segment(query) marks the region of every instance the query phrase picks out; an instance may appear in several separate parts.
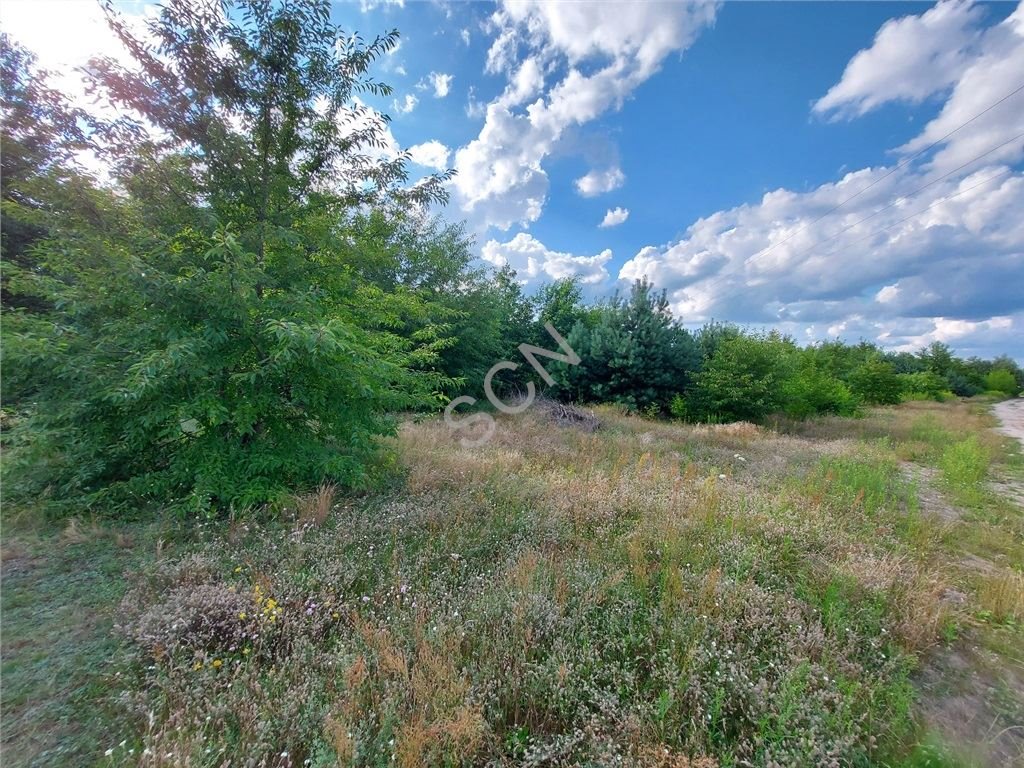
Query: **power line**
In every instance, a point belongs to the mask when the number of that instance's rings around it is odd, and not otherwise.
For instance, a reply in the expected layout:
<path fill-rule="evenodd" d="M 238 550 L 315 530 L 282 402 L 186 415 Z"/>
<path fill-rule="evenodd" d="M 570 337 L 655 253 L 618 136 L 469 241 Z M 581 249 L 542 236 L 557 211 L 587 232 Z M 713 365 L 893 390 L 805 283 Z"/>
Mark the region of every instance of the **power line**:
<path fill-rule="evenodd" d="M 747 267 L 758 259 L 823 219 L 883 180 L 917 157 L 933 148 L 950 136 L 1024 89 L 1024 83 L 1018 88 L 914 155 L 904 161 L 853 195 L 838 204 L 825 213 L 805 225 L 784 239 L 744 261 L 742 266 Z M 807 255 L 824 243 L 834 239 L 844 232 L 898 204 L 900 199 L 904 199 L 925 189 L 1000 149 L 1010 143 L 1024 137 L 1022 133 L 988 150 L 911 192 L 901 196 L 889 204 L 861 220 L 845 227 L 835 234 L 817 243 L 799 255 Z M 720 284 L 731 276 L 722 275 L 702 283 L 701 288 L 706 289 Z"/>
<path fill-rule="evenodd" d="M 942 203 L 955 198 L 1007 175 L 1014 173 L 1014 168 L 1009 168 L 975 184 L 951 194 L 938 199 L 923 209 L 885 226 L 854 240 L 842 247 L 828 253 L 824 256 L 832 256 L 849 249 L 852 245 L 872 237 L 880 232 L 888 230 L 922 214 Z"/>
<path fill-rule="evenodd" d="M 935 179 L 908 193 L 897 198 L 890 203 L 867 216 L 855 222 L 848 225 L 829 237 L 822 240 L 802 253 L 797 254 L 798 257 L 809 254 L 823 244 L 835 239 L 847 231 L 871 219 L 885 211 L 898 205 L 900 201 L 916 194 L 928 188 L 1009 144 L 1024 137 L 1024 132 L 1017 135 Z"/>
<path fill-rule="evenodd" d="M 849 197 L 843 200 L 817 218 L 806 224 L 782 240 L 773 244 L 747 260 L 748 264 L 752 261 L 770 252 L 815 224 L 819 222 L 908 164 L 937 146 L 962 129 L 1024 89 L 1024 83 L 1014 90 L 971 118 L 918 152 L 902 161 L 880 177 Z"/>

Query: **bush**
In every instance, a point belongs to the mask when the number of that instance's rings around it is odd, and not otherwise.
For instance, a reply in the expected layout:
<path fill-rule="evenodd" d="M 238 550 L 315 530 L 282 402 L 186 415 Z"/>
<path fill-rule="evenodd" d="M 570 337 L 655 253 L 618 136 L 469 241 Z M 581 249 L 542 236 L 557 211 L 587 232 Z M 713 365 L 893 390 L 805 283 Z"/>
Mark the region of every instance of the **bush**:
<path fill-rule="evenodd" d="M 813 367 L 806 367 L 782 383 L 783 411 L 792 418 L 800 419 L 822 414 L 831 414 L 843 416 L 852 416 L 857 412 L 859 401 L 842 381 Z"/>
<path fill-rule="evenodd" d="M 947 382 L 940 376 L 930 371 L 920 371 L 920 372 L 897 374 L 904 394 L 904 399 L 930 399 L 938 401 L 942 400 L 943 393 L 948 392 L 949 388 Z"/>
<path fill-rule="evenodd" d="M 696 376 L 696 386 L 689 403 L 689 418 L 702 421 L 761 421 L 769 414 L 781 411 L 784 401 L 782 386 L 790 374 L 796 349 L 792 342 L 772 334 L 765 336 L 742 335 L 723 340 L 703 370 Z"/>
<path fill-rule="evenodd" d="M 994 369 L 985 376 L 985 389 L 989 391 L 996 391 L 1010 397 L 1016 396 L 1020 391 L 1015 378 L 1011 371 L 1004 369 Z"/>
<path fill-rule="evenodd" d="M 876 357 L 851 372 L 848 382 L 851 391 L 866 403 L 880 405 L 890 405 L 899 403 L 903 393 L 903 383 L 892 365 Z"/>

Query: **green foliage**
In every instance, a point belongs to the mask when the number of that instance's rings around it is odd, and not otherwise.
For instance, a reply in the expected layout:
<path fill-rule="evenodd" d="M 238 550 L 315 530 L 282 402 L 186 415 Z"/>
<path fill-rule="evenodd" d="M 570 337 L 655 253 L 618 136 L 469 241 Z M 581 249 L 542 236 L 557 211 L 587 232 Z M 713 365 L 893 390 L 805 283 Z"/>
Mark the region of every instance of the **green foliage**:
<path fill-rule="evenodd" d="M 150 22 L 150 34 L 162 43 L 159 57 L 112 16 L 112 25 L 138 63 L 132 70 L 107 60 L 94 66 L 94 87 L 164 132 L 159 143 L 127 117 L 96 127 L 129 194 L 82 188 L 75 218 L 54 219 L 32 252 L 39 264 L 19 289 L 50 310 L 41 318 L 17 309 L 4 322 L 4 349 L 12 368 L 22 371 L 37 405 L 23 422 L 13 489 L 27 495 L 45 490 L 62 503 L 100 506 L 133 505 L 149 499 L 201 508 L 243 507 L 277 501 L 285 495 L 326 481 L 355 485 L 367 482 L 379 445 L 376 437 L 393 432 L 392 412 L 429 403 L 451 381 L 438 370 L 439 354 L 453 343 L 446 324 L 456 309 L 435 299 L 466 271 L 458 233 L 434 230 L 410 217 L 417 204 L 444 199 L 441 176 L 405 189 L 404 159 L 373 160 L 385 124 L 362 108 L 354 94 L 387 90 L 365 75 L 371 61 L 396 45 L 395 33 L 363 46 L 330 24 L 328 3 L 308 2 L 281 6 L 246 1 L 227 17 L 169 4 Z M 424 242 L 457 257 L 440 258 Z"/>
<path fill-rule="evenodd" d="M 551 371 L 556 380 L 556 392 L 559 397 L 577 401 L 618 403 L 632 410 L 667 412 L 672 398 L 689 385 L 693 371 L 699 366 L 699 354 L 693 337 L 673 320 L 665 294 L 655 294 L 648 282 L 636 281 L 628 299 L 617 296 L 601 310 L 594 325 L 578 320 L 567 340 L 583 361 L 578 365 L 553 364 Z"/>
<path fill-rule="evenodd" d="M 917 371 L 919 372 L 897 374 L 899 379 L 905 399 L 927 399 L 942 401 L 948 390 L 948 385 L 945 379 L 931 371 Z"/>
<path fill-rule="evenodd" d="M 791 340 L 772 334 L 766 336 L 740 335 L 723 340 L 703 369 L 696 377 L 696 385 L 688 404 L 689 417 L 703 421 L 739 420 L 759 421 L 770 414 L 781 410 L 785 401 L 782 386 L 791 374 L 797 351 Z"/>
<path fill-rule="evenodd" d="M 875 357 L 854 370 L 849 376 L 847 381 L 852 392 L 861 398 L 865 403 L 880 405 L 889 405 L 899 403 L 903 392 L 903 385 L 893 366 L 880 358 Z"/>
<path fill-rule="evenodd" d="M 810 364 L 805 364 L 781 384 L 782 408 L 788 417 L 801 419 L 822 414 L 849 416 L 856 415 L 860 401 L 841 380 L 822 371 Z"/>
<path fill-rule="evenodd" d="M 992 370 L 986 376 L 984 382 L 986 390 L 993 391 L 997 391 L 1011 397 L 1016 396 L 1019 391 L 1019 387 L 1013 373 L 1009 370 L 1002 368 Z"/>

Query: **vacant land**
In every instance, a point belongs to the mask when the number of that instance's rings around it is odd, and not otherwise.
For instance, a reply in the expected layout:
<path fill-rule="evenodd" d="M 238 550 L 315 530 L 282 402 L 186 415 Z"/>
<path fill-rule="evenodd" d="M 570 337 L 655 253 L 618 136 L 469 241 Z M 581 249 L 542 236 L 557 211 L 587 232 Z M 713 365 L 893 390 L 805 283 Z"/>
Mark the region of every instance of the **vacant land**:
<path fill-rule="evenodd" d="M 361 497 L 333 498 L 329 491 L 297 502 L 287 522 L 173 520 L 116 527 L 80 520 L 56 532 L 7 521 L 3 554 L 3 757 L 5 765 L 447 765 L 472 764 L 701 766 L 782 765 L 1008 765 L 1024 756 L 1024 509 L 1024 468 L 1020 444 L 995 432 L 988 402 L 910 403 L 862 418 L 713 426 L 671 425 L 599 408 L 596 432 L 553 424 L 541 408 L 501 421 L 493 442 L 464 450 L 438 419 L 405 425 L 397 441 L 401 465 L 394 487 Z"/>

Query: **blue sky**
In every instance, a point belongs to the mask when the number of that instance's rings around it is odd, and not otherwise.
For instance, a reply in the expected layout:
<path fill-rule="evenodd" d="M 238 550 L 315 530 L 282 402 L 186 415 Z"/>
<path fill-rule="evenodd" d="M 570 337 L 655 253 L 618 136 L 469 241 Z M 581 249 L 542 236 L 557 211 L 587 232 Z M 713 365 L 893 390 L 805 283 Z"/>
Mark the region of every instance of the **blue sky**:
<path fill-rule="evenodd" d="M 457 169 L 445 217 L 466 222 L 482 258 L 495 265 L 510 263 L 528 287 L 575 273 L 593 296 L 606 295 L 643 275 L 667 292 L 677 315 L 692 325 L 713 318 L 781 328 L 803 341 L 832 337 L 867 338 L 892 348 L 912 349 L 938 339 L 969 355 L 1008 352 L 1024 361 L 1024 138 L 1024 90 L 946 138 L 942 137 L 1024 84 L 1024 8 L 1013 3 L 731 3 L 717 4 L 364 2 L 335 5 L 335 20 L 366 37 L 396 27 L 402 35 L 399 49 L 379 62 L 375 75 L 396 88 L 392 98 L 368 102 L 392 118 L 393 148 L 412 149 L 414 175 L 449 167 Z M 7 2 L 0 21 L 53 68 L 103 44 L 102 33 L 81 33 L 92 21 L 67 11 L 46 13 L 45 3 Z"/>

